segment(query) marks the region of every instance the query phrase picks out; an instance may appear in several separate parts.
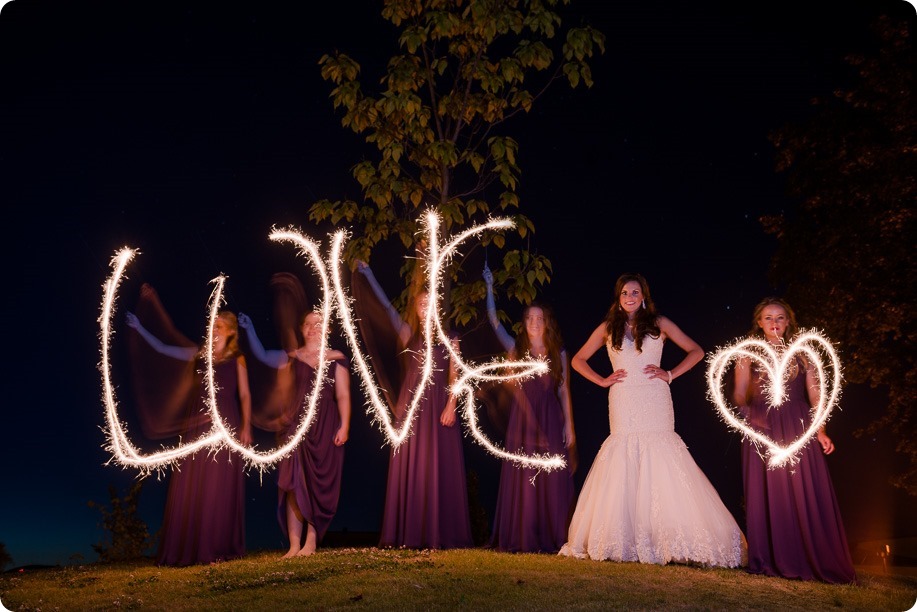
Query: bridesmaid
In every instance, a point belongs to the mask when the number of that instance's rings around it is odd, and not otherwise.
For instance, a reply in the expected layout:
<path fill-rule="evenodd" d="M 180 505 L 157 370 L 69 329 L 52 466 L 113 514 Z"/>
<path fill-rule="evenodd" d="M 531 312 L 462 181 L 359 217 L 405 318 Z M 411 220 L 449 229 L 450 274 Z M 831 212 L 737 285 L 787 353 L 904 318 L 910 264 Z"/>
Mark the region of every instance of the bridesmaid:
<path fill-rule="evenodd" d="M 461 431 L 457 425 L 456 412 L 457 400 L 448 390 L 457 372 L 446 347 L 437 344 L 433 349 L 434 359 L 432 379 L 418 405 L 411 427 L 411 433 L 401 446 L 391 451 L 380 545 L 384 547 L 431 548 L 438 549 L 473 547 Z M 395 331 L 402 354 L 406 356 L 394 412 L 399 421 L 403 419 L 413 398 L 414 390 L 422 376 L 423 333 L 421 324 L 428 302 L 428 294 L 414 286 L 410 294 L 404 320 L 391 304 L 366 263 L 358 261 L 357 272 L 371 285 L 372 297 L 387 314 L 388 323 Z"/>
<path fill-rule="evenodd" d="M 746 513 L 746 531 L 748 543 L 748 572 L 757 574 L 834 583 L 857 583 L 856 577 L 837 501 L 825 457 L 834 451 L 835 446 L 822 427 L 817 433 L 817 439 L 806 444 L 796 465 L 769 469 L 753 444 L 743 439 L 742 460 Z M 798 438 L 811 424 L 811 407 L 819 401 L 819 386 L 814 365 L 799 354 L 791 365 L 786 401 L 779 406 L 769 406 L 765 389 L 769 382 L 765 373 L 744 359 L 737 363 L 735 374 L 735 401 L 750 424 L 779 444 L 787 444 Z M 751 337 L 762 338 L 776 347 L 783 347 L 797 332 L 796 315 L 786 302 L 778 298 L 765 298 L 754 309 Z"/>
<path fill-rule="evenodd" d="M 239 558 L 245 555 L 244 475 L 241 461 L 233 457 L 227 448 L 215 453 L 203 451 L 183 459 L 170 477 L 157 560 L 159 565 L 182 566 Z M 239 351 L 237 318 L 233 313 L 225 310 L 220 312 L 215 323 L 213 342 L 214 378 L 217 390 L 217 403 L 224 421 L 230 428 L 239 430 L 239 442 L 247 446 L 251 444 L 251 403 L 245 359 Z M 127 324 L 156 352 L 169 358 L 190 362 L 201 361 L 200 347 L 167 345 L 145 328 L 133 313 L 127 313 Z M 203 408 L 199 385 L 193 388 L 198 394 L 189 411 L 183 438 L 193 440 L 210 429 L 210 418 L 200 418 Z M 142 299 L 156 299 L 152 288 L 145 284 L 141 291 Z"/>
<path fill-rule="evenodd" d="M 281 529 L 289 541 L 289 548 L 283 558 L 312 555 L 326 532 L 336 512 L 339 500 L 344 456 L 344 445 L 348 439 L 351 410 L 349 370 L 345 356 L 339 351 L 326 349 L 326 359 L 330 362 L 321 386 L 315 417 L 305 437 L 291 455 L 281 461 L 278 468 L 278 519 Z M 245 331 L 254 356 L 264 364 L 279 369 L 292 369 L 293 389 L 290 406 L 284 410 L 283 429 L 279 436 L 285 443 L 298 429 L 309 397 L 316 383 L 319 353 L 326 341 L 321 332 L 322 314 L 312 311 L 301 317 L 300 324 L 304 344 L 289 354 L 281 350 L 266 351 L 257 336 L 251 319 L 243 313 L 239 318 L 240 325 Z"/>
<path fill-rule="evenodd" d="M 493 273 L 485 266 L 483 275 L 487 288 L 487 307 L 489 320 L 501 343 L 512 359 L 521 359 L 528 355 L 548 359 L 550 372 L 512 384 L 512 396 L 504 445 L 507 451 L 520 453 L 564 455 L 568 468 L 540 474 L 535 469 L 515 467 L 511 462 L 503 462 L 491 544 L 496 549 L 511 552 L 535 552 L 556 553 L 566 541 L 574 491 L 571 469 L 570 452 L 575 442 L 567 361 L 558 326 L 551 310 L 543 305 L 530 305 L 523 312 L 524 331 L 513 339 L 498 321 L 493 294 Z"/>

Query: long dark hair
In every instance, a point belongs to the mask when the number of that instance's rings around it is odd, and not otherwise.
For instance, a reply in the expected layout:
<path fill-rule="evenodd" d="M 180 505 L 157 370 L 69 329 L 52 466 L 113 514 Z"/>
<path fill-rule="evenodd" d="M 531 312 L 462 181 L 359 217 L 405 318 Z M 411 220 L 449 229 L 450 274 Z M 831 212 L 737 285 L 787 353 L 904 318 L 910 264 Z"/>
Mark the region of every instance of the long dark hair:
<path fill-rule="evenodd" d="M 636 348 L 639 353 L 642 349 L 643 339 L 648 335 L 658 339 L 661 332 L 657 323 L 658 314 L 651 296 L 647 282 L 643 276 L 639 274 L 629 273 L 620 275 L 616 282 L 614 292 L 614 301 L 605 318 L 606 330 L 606 340 L 610 338 L 614 349 L 620 350 L 624 339 L 627 314 L 620 305 L 622 291 L 627 282 L 638 282 L 643 296 L 644 303 L 635 315 L 635 324 L 634 335 Z"/>
<path fill-rule="evenodd" d="M 753 312 L 751 329 L 748 336 L 759 338 L 765 338 L 764 332 L 757 322 L 766 306 L 778 306 L 784 309 L 787 315 L 787 328 L 784 337 L 784 342 L 789 342 L 798 332 L 798 327 L 796 317 L 794 311 L 786 301 L 778 297 L 771 296 L 763 299 L 756 306 Z"/>
<path fill-rule="evenodd" d="M 532 349 L 528 334 L 525 329 L 525 320 L 532 308 L 541 308 L 544 318 L 544 341 L 551 374 L 554 384 L 555 391 L 559 388 L 563 380 L 563 367 L 561 355 L 563 344 L 562 338 L 557 320 L 551 307 L 537 301 L 525 307 L 522 314 L 522 328 L 515 338 L 514 353 L 514 358 L 521 358 Z"/>

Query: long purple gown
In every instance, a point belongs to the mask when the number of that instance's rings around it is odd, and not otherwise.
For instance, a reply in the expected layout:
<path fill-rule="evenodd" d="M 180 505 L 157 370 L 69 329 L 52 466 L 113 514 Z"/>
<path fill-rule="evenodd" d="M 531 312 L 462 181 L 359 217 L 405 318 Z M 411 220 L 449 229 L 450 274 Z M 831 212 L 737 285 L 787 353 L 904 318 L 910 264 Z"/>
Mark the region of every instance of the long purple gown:
<path fill-rule="evenodd" d="M 817 440 L 813 438 L 802 450 L 797 464 L 770 469 L 751 443 L 743 440 L 742 457 L 748 540 L 748 572 L 795 579 L 818 580 L 833 583 L 851 583 L 857 581 L 837 501 L 825 457 Z M 798 438 L 811 423 L 810 405 L 807 400 L 805 375 L 803 365 L 800 359 L 797 363 L 799 374 L 787 385 L 788 401 L 777 407 L 769 407 L 764 389 L 768 381 L 757 371 L 752 372 L 752 393 L 747 420 L 758 430 L 780 444 L 787 444 Z"/>
<path fill-rule="evenodd" d="M 241 459 L 225 449 L 213 454 L 206 449 L 182 460 L 170 477 L 157 560 L 160 565 L 183 566 L 239 558 L 245 555 L 244 476 Z M 237 391 L 238 385 L 237 363 L 234 357 L 214 365 L 214 381 L 217 387 L 217 401 L 221 416 L 228 426 L 236 430 L 241 426 L 241 414 Z M 184 435 L 184 440 L 194 440 L 211 428 L 208 420 L 193 427 Z M 202 403 L 198 403 L 193 409 L 200 412 Z"/>
<path fill-rule="evenodd" d="M 518 468 L 510 462 L 503 462 L 491 545 L 497 549 L 510 552 L 537 552 L 556 553 L 566 541 L 574 490 L 572 476 L 569 468 L 539 474 L 534 468 Z M 506 451 L 530 454 L 561 454 L 570 464 L 569 455 L 564 443 L 564 413 L 549 372 L 515 385 L 504 445 Z"/>
<path fill-rule="evenodd" d="M 386 497 L 380 543 L 382 547 L 431 548 L 438 549 L 473 547 L 471 532 L 461 428 L 458 423 L 451 427 L 440 425 L 440 416 L 447 403 L 448 352 L 444 346 L 437 346 L 433 348 L 435 365 L 433 376 L 415 415 L 411 435 L 399 448 L 392 450 L 387 481 Z M 400 389 L 396 413 L 401 416 L 407 409 L 414 389 L 422 375 L 419 358 L 409 358 L 405 377 Z M 416 354 L 423 350 L 421 341 L 415 338 L 408 348 Z"/>
<path fill-rule="evenodd" d="M 321 390 L 313 422 L 303 440 L 290 456 L 281 461 L 278 468 L 278 503 L 277 514 L 284 536 L 288 535 L 286 511 L 287 495 L 292 494 L 305 521 L 315 527 L 319 543 L 332 521 L 339 502 L 344 454 L 344 447 L 334 445 L 334 437 L 342 424 L 335 394 L 335 372 L 338 367 L 347 368 L 346 360 L 330 362 Z M 299 405 L 293 412 L 296 416 L 282 434 L 282 439 L 287 440 L 296 432 L 305 408 L 304 401 L 312 391 L 316 375 L 315 369 L 295 357 L 292 361 L 294 369 L 295 398 Z"/>

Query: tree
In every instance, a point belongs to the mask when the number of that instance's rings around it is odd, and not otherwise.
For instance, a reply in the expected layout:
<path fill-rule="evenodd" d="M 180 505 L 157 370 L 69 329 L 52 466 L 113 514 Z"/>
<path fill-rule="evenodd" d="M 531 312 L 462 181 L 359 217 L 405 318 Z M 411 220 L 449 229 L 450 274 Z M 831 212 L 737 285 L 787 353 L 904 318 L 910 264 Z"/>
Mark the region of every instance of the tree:
<path fill-rule="evenodd" d="M 368 261 L 376 244 L 397 237 L 407 250 L 416 243 L 420 210 L 431 206 L 440 213 L 444 232 L 472 224 L 496 213 L 514 218 L 519 239 L 525 239 L 535 229 L 531 221 L 519 211 L 517 141 L 499 131 L 513 118 L 528 112 L 554 81 L 565 78 L 571 87 L 593 85 L 588 59 L 604 49 L 604 35 L 589 26 L 567 29 L 563 42 L 559 43 L 561 16 L 554 9 L 569 4 L 569 0 L 385 0 L 382 16 L 399 29 L 400 52 L 389 59 L 380 94 L 370 95 L 361 88 L 359 63 L 341 52 L 323 56 L 320 61 L 322 78 L 335 84 L 331 95 L 335 108 L 344 108 L 343 125 L 364 136 L 378 150 L 378 158 L 357 163 L 351 173 L 360 184 L 365 202 L 320 200 L 310 207 L 310 219 L 317 223 L 345 221 L 356 227 L 345 256 Z M 495 273 L 496 285 L 520 303 L 531 303 L 539 286 L 550 282 L 551 261 L 523 247 L 507 249 Z M 483 282 L 463 283 L 460 261 L 450 270 L 449 281 L 458 281 L 451 292 L 452 318 L 461 325 L 476 317 L 474 304 L 485 297 Z M 482 242 L 503 250 L 507 245 L 503 233 L 487 235 Z M 409 258 L 400 273 L 410 279 L 415 261 Z"/>
<path fill-rule="evenodd" d="M 13 559 L 6 549 L 5 543 L 0 542 L 0 572 L 4 571 L 7 566 L 13 564 Z"/>
<path fill-rule="evenodd" d="M 147 527 L 138 514 L 139 498 L 144 480 L 136 480 L 124 498 L 119 497 L 116 488 L 112 485 L 108 486 L 111 503 L 111 508 L 90 500 L 88 505 L 99 509 L 102 515 L 102 526 L 108 533 L 102 542 L 92 545 L 102 562 L 114 562 L 138 559 L 144 556 L 150 547 L 151 541 Z"/>
<path fill-rule="evenodd" d="M 841 350 L 847 382 L 861 383 L 888 390 L 888 406 L 860 435 L 888 427 L 896 439 L 896 450 L 908 458 L 909 465 L 892 479 L 893 484 L 917 496 L 917 413 L 915 409 L 915 321 L 913 316 L 915 265 L 914 253 L 917 150 L 917 95 L 914 86 L 917 63 L 907 24 L 895 24 L 883 17 L 875 27 L 882 43 L 877 57 L 850 56 L 846 59 L 856 71 L 855 85 L 849 90 L 837 91 L 833 98 L 816 100 L 817 112 L 803 124 L 786 126 L 771 136 L 777 152 L 777 171 L 786 172 L 789 192 L 800 201 L 796 214 L 763 218 L 765 229 L 778 237 L 778 248 L 772 262 L 773 280 L 786 285 L 789 300 L 798 306 L 803 321 L 823 328 Z"/>

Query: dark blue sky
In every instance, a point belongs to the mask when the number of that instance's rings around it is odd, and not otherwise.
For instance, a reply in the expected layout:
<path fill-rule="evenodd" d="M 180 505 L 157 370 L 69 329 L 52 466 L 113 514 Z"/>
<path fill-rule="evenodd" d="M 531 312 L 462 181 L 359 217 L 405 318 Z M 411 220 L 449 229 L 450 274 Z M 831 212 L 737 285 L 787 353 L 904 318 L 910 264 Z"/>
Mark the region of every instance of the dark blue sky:
<path fill-rule="evenodd" d="M 7 339 L 0 514 L 0 537 L 17 564 L 64 563 L 76 552 L 92 560 L 91 544 L 103 537 L 88 501 L 106 502 L 109 483 L 125 489 L 136 474 L 105 463 L 97 322 L 101 290 L 113 252 L 126 244 L 142 251 L 129 273 L 132 281 L 155 284 L 180 329 L 199 338 L 212 277 L 228 274 L 228 306 L 268 321 L 266 285 L 271 273 L 300 265 L 290 251 L 266 240 L 271 226 L 292 224 L 311 231 L 306 209 L 318 198 L 360 197 L 348 169 L 370 152 L 358 137 L 341 127 L 316 63 L 321 55 L 337 48 L 355 57 L 374 78 L 396 43 L 375 2 L 324 2 L 322 10 L 250 3 L 146 2 L 61 2 L 14 0 L 0 11 L 0 194 L 5 212 L 3 317 Z M 594 61 L 592 90 L 555 88 L 512 128 L 520 146 L 522 208 L 538 228 L 530 246 L 554 261 L 554 279 L 544 296 L 557 310 L 567 345 L 574 352 L 608 309 L 612 282 L 622 272 L 639 271 L 648 278 L 660 309 L 709 350 L 746 332 L 752 306 L 764 295 L 780 291 L 768 283 L 767 266 L 774 244 L 756 221 L 763 214 L 793 209 L 774 167 L 768 132 L 811 113 L 810 100 L 851 82 L 843 55 L 873 48 L 868 25 L 882 12 L 914 22 L 914 9 L 902 0 L 654 3 L 597 0 L 572 3 L 570 22 L 583 18 L 607 34 L 607 53 Z M 856 439 L 850 433 L 883 403 L 877 392 L 850 387 L 829 427 L 839 450 L 830 461 L 852 542 L 901 532 L 907 501 L 884 484 L 891 460 L 889 439 Z M 738 435 L 727 431 L 705 399 L 702 365 L 674 385 L 677 431 L 741 522 Z M 376 530 L 381 517 L 387 451 L 356 397 L 336 529 Z M 608 430 L 605 392 L 574 376 L 573 399 L 581 459 L 579 485 Z M 275 514 L 276 491 L 272 473 L 248 479 L 248 540 L 250 549 L 284 547 Z M 499 464 L 468 440 L 467 465 L 480 474 L 484 509 L 492 512 Z M 167 480 L 152 479 L 144 489 L 143 516 L 153 532 L 159 527 Z M 671 346 L 663 359 L 681 359 Z"/>

